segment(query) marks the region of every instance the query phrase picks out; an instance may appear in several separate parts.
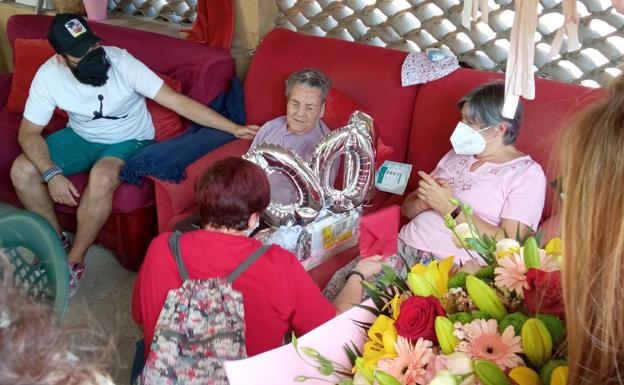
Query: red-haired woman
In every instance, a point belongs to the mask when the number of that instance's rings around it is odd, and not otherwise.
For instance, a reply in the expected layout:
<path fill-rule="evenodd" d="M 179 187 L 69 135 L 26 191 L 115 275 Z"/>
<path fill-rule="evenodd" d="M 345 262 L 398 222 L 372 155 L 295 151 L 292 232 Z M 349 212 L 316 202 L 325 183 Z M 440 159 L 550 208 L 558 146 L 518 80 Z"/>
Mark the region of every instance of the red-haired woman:
<path fill-rule="evenodd" d="M 370 279 L 381 270 L 380 257 L 368 258 L 359 262 L 341 293 L 332 304 L 324 297 L 293 254 L 277 246 L 271 246 L 264 254 L 244 271 L 233 283 L 233 289 L 242 292 L 246 328 L 245 335 L 247 354 L 251 356 L 281 346 L 286 332 L 293 331 L 298 335 L 309 331 L 359 302 L 362 297 L 361 278 Z M 266 174 L 256 165 L 243 159 L 231 157 L 217 162 L 207 171 L 198 184 L 196 193 L 203 229 L 183 234 L 180 239 L 180 247 L 185 266 L 191 279 L 201 279 L 225 277 L 261 246 L 261 242 L 247 235 L 257 227 L 261 213 L 270 203 L 270 189 Z M 169 232 L 155 238 L 151 243 L 134 287 L 132 306 L 132 314 L 135 321 L 143 326 L 147 356 L 157 320 L 169 290 L 183 285 L 177 267 L 168 245 Z"/>

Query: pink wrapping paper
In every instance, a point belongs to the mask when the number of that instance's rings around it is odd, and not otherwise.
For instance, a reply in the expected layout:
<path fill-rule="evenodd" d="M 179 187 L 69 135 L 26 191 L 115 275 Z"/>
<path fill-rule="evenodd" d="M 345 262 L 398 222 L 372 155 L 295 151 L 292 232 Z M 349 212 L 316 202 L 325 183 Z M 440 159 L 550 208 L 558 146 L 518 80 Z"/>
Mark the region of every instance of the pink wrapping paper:
<path fill-rule="evenodd" d="M 323 377 L 316 369 L 305 364 L 298 356 L 292 344 L 286 345 L 244 360 L 225 362 L 225 369 L 231 385 L 302 384 L 294 381 L 295 377 L 301 375 L 316 377 Z M 345 343 L 352 341 L 361 349 L 363 345 L 365 336 L 363 330 L 357 327 L 353 320 L 368 322 L 373 322 L 375 318 L 373 314 L 363 309 L 355 307 L 297 339 L 300 347 L 305 346 L 313 348 L 326 357 L 347 367 L 352 367 L 343 349 Z M 303 384 L 314 385 L 327 385 L 326 381 L 308 380 Z"/>

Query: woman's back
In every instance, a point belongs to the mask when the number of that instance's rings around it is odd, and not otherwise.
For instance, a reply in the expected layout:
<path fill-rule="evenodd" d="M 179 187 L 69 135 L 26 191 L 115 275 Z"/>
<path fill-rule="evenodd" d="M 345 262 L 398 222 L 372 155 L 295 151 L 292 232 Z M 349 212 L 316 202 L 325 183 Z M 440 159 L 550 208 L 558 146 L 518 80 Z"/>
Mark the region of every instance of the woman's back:
<path fill-rule="evenodd" d="M 317 287 L 293 255 L 280 247 L 272 246 L 238 278 L 233 283 L 233 288 L 242 292 L 245 315 L 247 354 L 251 356 L 281 346 L 285 332 L 292 330 L 299 334 L 304 333 L 332 318 L 336 312 L 334 306 L 324 298 Z M 153 239 L 134 287 L 132 313 L 136 322 L 143 323 L 147 355 L 158 317 L 169 290 L 180 287 L 182 283 L 174 258 L 169 250 L 168 239 L 171 233 L 165 233 Z M 201 279 L 225 277 L 261 246 L 259 241 L 239 235 L 203 230 L 199 230 L 181 235 L 180 246 L 183 261 L 191 279 Z"/>

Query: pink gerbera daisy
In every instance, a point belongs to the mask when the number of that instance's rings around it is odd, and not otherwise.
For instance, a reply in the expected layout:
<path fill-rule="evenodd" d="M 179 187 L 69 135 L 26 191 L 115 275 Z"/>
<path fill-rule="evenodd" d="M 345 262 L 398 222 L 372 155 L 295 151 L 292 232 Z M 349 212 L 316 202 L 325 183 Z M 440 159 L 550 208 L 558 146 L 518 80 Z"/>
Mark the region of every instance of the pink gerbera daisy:
<path fill-rule="evenodd" d="M 393 376 L 404 385 L 411 384 L 420 384 L 424 385 L 425 372 L 425 368 L 433 353 L 431 348 L 432 344 L 430 341 L 419 338 L 414 346 L 408 339 L 398 335 L 398 340 L 393 344 L 398 356 L 393 359 L 385 359 L 378 361 L 377 366 L 379 369 Z"/>
<path fill-rule="evenodd" d="M 479 319 L 463 326 L 465 334 L 465 340 L 459 343 L 457 350 L 466 353 L 474 359 L 482 359 L 489 360 L 495 363 L 503 370 L 525 364 L 523 361 L 516 353 L 522 353 L 521 338 L 515 335 L 513 327 L 509 326 L 505 329 L 502 335 L 497 332 L 498 324 L 496 320 L 492 319 L 487 321 Z"/>
<path fill-rule="evenodd" d="M 523 296 L 524 290 L 529 288 L 526 275 L 527 270 L 522 256 L 515 253 L 514 255 L 502 258 L 498 260 L 499 266 L 494 270 L 495 276 L 495 285 L 500 288 L 505 288 L 516 292 L 519 296 Z"/>

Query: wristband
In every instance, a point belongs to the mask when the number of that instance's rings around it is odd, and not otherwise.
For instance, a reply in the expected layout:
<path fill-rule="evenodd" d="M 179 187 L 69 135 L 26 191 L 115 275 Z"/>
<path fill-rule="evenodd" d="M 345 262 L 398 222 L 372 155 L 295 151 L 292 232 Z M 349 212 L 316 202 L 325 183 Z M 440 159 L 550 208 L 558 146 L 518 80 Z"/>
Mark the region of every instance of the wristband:
<path fill-rule="evenodd" d="M 457 206 L 450 214 L 450 215 L 452 219 L 456 219 L 459 215 L 461 212 L 461 206 Z"/>
<path fill-rule="evenodd" d="M 63 173 L 62 169 L 57 166 L 53 166 L 47 170 L 42 173 L 41 178 L 42 182 L 46 184 L 54 177 L 58 175 L 62 175 Z"/>
<path fill-rule="evenodd" d="M 352 269 L 346 277 L 345 279 L 345 283 L 352 275 L 357 275 L 362 279 L 360 280 L 365 281 L 366 280 L 364 274 L 360 271 L 356 269 Z"/>

